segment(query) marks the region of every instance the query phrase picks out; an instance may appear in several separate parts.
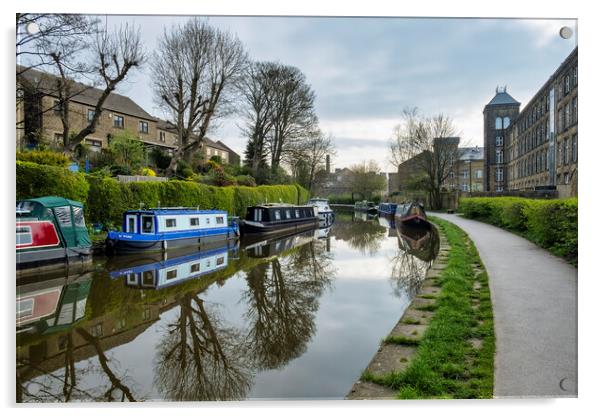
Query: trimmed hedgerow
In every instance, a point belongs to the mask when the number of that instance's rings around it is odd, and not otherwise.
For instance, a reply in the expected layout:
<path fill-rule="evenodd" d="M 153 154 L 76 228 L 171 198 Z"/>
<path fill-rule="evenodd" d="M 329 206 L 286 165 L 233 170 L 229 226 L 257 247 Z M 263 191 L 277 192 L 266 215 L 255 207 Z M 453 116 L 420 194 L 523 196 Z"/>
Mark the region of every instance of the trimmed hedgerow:
<path fill-rule="evenodd" d="M 114 178 L 74 173 L 66 169 L 26 162 L 17 162 L 17 199 L 50 195 L 62 196 L 84 202 L 86 206 L 86 216 L 88 221 L 109 224 L 121 224 L 123 211 L 134 209 L 166 206 L 198 207 L 202 209 L 219 209 L 228 211 L 230 215 L 244 216 L 247 206 L 265 202 L 282 202 L 294 204 L 307 202 L 309 194 L 304 188 L 298 185 L 267 185 L 255 187 L 240 186 L 222 187 L 212 186 L 189 181 L 175 180 L 164 182 L 143 182 L 121 183 Z"/>
<path fill-rule="evenodd" d="M 63 197 L 85 203 L 87 200 L 89 185 L 84 175 L 80 173 L 74 173 L 65 168 L 46 165 L 42 165 L 31 162 L 16 161 L 16 199 L 23 199 L 32 198 L 49 195 L 54 195 Z"/>
<path fill-rule="evenodd" d="M 22 151 L 16 153 L 16 160 L 19 161 L 31 162 L 39 164 L 52 166 L 63 167 L 67 167 L 71 161 L 70 158 L 63 154 L 58 152 L 47 150 L 33 150 L 31 151 Z"/>
<path fill-rule="evenodd" d="M 577 264 L 578 248 L 578 198 L 555 200 L 541 200 L 513 197 L 476 197 L 474 198 L 461 198 L 459 206 L 459 212 L 463 213 L 465 217 L 481 220 L 519 233 L 535 243 L 568 260 L 574 264 Z"/>

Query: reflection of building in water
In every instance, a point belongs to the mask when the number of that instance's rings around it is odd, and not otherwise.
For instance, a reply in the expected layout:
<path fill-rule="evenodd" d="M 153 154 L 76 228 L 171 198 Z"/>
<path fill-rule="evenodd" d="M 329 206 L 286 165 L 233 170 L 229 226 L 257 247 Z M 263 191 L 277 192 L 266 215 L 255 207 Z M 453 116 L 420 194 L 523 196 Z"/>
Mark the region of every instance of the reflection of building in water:
<path fill-rule="evenodd" d="M 144 288 L 153 288 L 158 289 L 181 283 L 186 280 L 196 278 L 219 270 L 228 266 L 228 245 L 208 251 L 204 251 L 164 260 L 140 265 L 118 270 L 110 273 L 110 278 L 117 278 L 125 276 L 127 285 L 130 286 Z"/>

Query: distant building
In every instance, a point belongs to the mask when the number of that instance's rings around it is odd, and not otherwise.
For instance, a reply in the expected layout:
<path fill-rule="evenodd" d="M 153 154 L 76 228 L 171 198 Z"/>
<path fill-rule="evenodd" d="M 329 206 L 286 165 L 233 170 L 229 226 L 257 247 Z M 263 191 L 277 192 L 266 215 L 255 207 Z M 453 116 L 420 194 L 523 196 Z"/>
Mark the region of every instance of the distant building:
<path fill-rule="evenodd" d="M 458 149 L 458 159 L 454 167 L 453 175 L 455 180 L 453 188 L 463 193 L 478 192 L 482 192 L 484 188 L 484 147 L 473 146 L 475 147 L 462 147 Z"/>
<path fill-rule="evenodd" d="M 558 197 L 577 196 L 577 186 L 578 137 L 577 130 L 578 110 L 577 75 L 578 53 L 576 47 L 520 112 L 520 104 L 507 93 L 505 88 L 496 90 L 496 96 L 484 107 L 485 181 L 485 191 L 501 191 L 533 190 L 545 188 L 558 190 Z"/>
<path fill-rule="evenodd" d="M 22 149 L 43 142 L 59 149 L 63 144 L 63 128 L 61 124 L 58 94 L 55 86 L 58 79 L 55 75 L 33 69 L 24 70 L 19 67 L 21 73 L 18 77 L 17 82 L 20 96 L 17 105 L 17 149 Z M 108 146 L 111 139 L 122 132 L 127 130 L 147 146 L 160 148 L 170 154 L 178 147 L 178 136 L 175 126 L 171 123 L 152 116 L 130 98 L 113 92 L 107 98 L 94 133 L 85 138 L 83 142 L 88 145 L 92 151 L 97 151 Z M 94 115 L 94 109 L 102 90 L 75 81 L 72 86 L 72 96 L 69 101 L 69 121 L 74 131 L 78 131 L 84 128 Z M 240 156 L 221 141 L 216 142 L 204 137 L 202 150 L 204 159 L 208 160 L 213 156 L 218 156 L 226 163 L 240 164 Z"/>

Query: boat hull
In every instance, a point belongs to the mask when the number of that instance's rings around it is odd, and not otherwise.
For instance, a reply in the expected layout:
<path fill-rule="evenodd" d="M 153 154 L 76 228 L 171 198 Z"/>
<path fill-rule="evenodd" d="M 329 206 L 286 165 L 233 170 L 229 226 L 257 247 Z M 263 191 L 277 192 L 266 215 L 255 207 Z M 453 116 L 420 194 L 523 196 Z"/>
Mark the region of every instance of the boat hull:
<path fill-rule="evenodd" d="M 257 225 L 246 220 L 242 220 L 240 226 L 241 235 L 277 235 L 297 232 L 316 228 L 319 224 L 319 218 L 312 218 L 302 221 L 273 224 L 265 224 Z"/>
<path fill-rule="evenodd" d="M 39 268 L 62 267 L 66 265 L 89 262 L 92 258 L 92 247 L 73 248 L 55 247 L 54 248 L 23 250 L 16 251 L 16 269 L 22 271 L 34 268 Z"/>
<path fill-rule="evenodd" d="M 319 212 L 319 224 L 320 228 L 324 228 L 329 227 L 334 223 L 335 219 L 335 215 L 334 211 L 330 210 L 331 211 L 327 211 Z"/>
<path fill-rule="evenodd" d="M 226 227 L 219 230 L 214 230 L 210 233 L 206 232 L 182 232 L 177 235 L 145 235 L 117 232 L 110 232 L 106 241 L 106 249 L 109 254 L 118 254 L 125 253 L 162 251 L 190 246 L 202 246 L 217 242 L 238 238 L 236 227 Z"/>

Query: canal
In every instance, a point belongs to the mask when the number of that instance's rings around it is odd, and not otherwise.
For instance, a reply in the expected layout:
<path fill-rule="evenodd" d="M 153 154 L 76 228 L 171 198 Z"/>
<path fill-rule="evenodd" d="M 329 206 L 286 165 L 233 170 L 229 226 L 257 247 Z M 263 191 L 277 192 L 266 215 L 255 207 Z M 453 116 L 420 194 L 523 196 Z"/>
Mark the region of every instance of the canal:
<path fill-rule="evenodd" d="M 436 231 L 404 230 L 401 238 L 388 220 L 339 211 L 333 227 L 266 241 L 243 241 L 237 245 L 211 247 L 196 251 L 108 258 L 101 256 L 86 270 L 54 272 L 20 277 L 17 282 L 17 402 L 92 401 L 185 401 L 261 399 L 343 399 L 377 350 L 381 340 L 397 322 L 412 299 L 439 247 Z"/>

